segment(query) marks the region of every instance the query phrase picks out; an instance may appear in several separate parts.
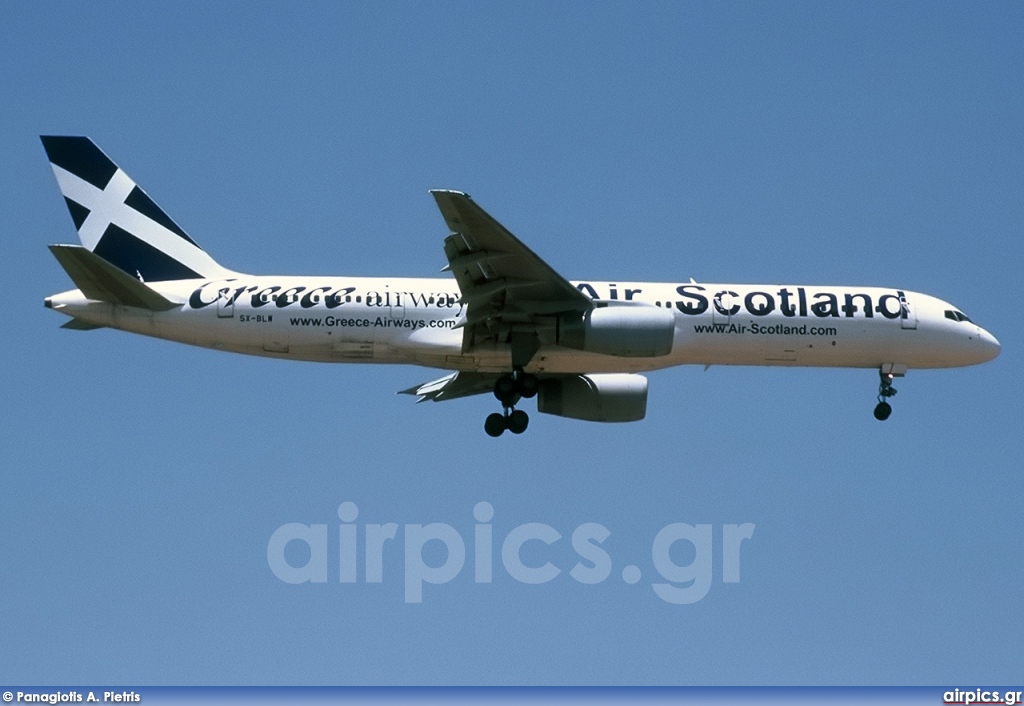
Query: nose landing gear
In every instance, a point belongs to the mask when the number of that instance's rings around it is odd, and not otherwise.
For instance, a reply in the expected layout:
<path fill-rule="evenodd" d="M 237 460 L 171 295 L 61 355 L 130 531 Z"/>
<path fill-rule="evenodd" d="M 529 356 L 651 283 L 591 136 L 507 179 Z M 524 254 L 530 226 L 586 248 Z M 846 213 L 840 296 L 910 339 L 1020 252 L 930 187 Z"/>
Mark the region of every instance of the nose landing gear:
<path fill-rule="evenodd" d="M 889 418 L 892 412 L 892 406 L 885 400 L 896 395 L 897 390 L 892 386 L 893 374 L 879 371 L 880 379 L 878 398 L 878 403 L 874 409 L 874 415 L 877 420 L 884 421 Z"/>
<path fill-rule="evenodd" d="M 486 433 L 492 437 L 499 437 L 506 429 L 515 434 L 521 434 L 527 429 L 529 421 L 528 415 L 524 410 L 515 410 L 515 404 L 522 398 L 532 398 L 537 394 L 539 387 L 539 382 L 535 375 L 524 373 L 521 368 L 516 368 L 511 375 L 503 375 L 496 380 L 494 388 L 494 396 L 502 403 L 503 413 L 492 413 L 486 418 L 484 428 Z"/>

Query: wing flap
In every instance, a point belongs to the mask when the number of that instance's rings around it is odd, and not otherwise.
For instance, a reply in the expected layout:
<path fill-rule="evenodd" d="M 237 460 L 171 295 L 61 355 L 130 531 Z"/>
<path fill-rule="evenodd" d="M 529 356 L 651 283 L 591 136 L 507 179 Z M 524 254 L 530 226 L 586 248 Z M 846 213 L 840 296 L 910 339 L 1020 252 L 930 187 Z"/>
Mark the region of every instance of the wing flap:
<path fill-rule="evenodd" d="M 524 244 L 462 192 L 435 190 L 432 193 L 452 234 L 445 241 L 445 251 L 450 269 L 455 276 L 465 297 L 473 297 L 473 291 L 496 280 L 503 280 L 506 284 L 497 291 L 515 286 L 539 295 L 530 297 L 537 300 L 559 300 L 566 311 L 585 311 L 592 306 L 591 301 Z"/>
<path fill-rule="evenodd" d="M 593 302 L 461 191 L 433 190 L 432 194 L 451 233 L 444 241 L 444 249 L 448 264 L 446 269 L 453 273 L 461 292 L 461 301 L 467 306 L 458 327 L 463 328 L 463 352 L 467 353 L 482 343 L 513 344 L 513 334 L 544 338 L 547 332 L 554 332 L 556 316 L 566 313 L 582 313 L 594 307 Z M 527 362 L 517 358 L 513 365 L 523 365 Z"/>

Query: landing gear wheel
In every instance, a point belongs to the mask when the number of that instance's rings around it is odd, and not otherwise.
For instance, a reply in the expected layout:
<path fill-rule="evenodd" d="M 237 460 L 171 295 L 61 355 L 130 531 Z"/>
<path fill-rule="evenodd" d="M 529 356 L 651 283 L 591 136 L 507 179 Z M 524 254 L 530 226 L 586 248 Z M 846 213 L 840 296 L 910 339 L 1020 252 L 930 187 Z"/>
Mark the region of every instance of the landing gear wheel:
<path fill-rule="evenodd" d="M 877 420 L 884 421 L 891 415 L 892 409 L 891 405 L 885 401 L 881 401 L 876 406 L 874 410 L 874 415 Z"/>
<path fill-rule="evenodd" d="M 492 437 L 498 437 L 502 435 L 506 428 L 506 417 L 500 413 L 492 413 L 486 418 L 484 428 L 486 433 Z"/>
<path fill-rule="evenodd" d="M 530 374 L 520 373 L 516 378 L 516 389 L 521 396 L 528 399 L 533 397 L 537 394 L 539 387 L 539 382 L 536 376 Z"/>
<path fill-rule="evenodd" d="M 495 397 L 504 405 L 510 406 L 511 402 L 516 395 L 516 380 L 510 375 L 503 375 L 495 381 L 494 392 Z"/>
<path fill-rule="evenodd" d="M 521 434 L 527 429 L 529 421 L 528 414 L 522 410 L 513 410 L 506 420 L 507 427 L 513 434 Z"/>
<path fill-rule="evenodd" d="M 495 380 L 493 393 L 503 407 L 503 413 L 493 413 L 486 418 L 484 427 L 487 434 L 492 437 L 499 437 L 506 429 L 515 434 L 521 434 L 527 429 L 529 422 L 528 414 L 524 411 L 515 409 L 515 404 L 523 397 L 529 398 L 537 395 L 539 388 L 539 382 L 535 375 L 523 373 L 522 368 L 516 367 L 511 374 L 503 374 Z"/>

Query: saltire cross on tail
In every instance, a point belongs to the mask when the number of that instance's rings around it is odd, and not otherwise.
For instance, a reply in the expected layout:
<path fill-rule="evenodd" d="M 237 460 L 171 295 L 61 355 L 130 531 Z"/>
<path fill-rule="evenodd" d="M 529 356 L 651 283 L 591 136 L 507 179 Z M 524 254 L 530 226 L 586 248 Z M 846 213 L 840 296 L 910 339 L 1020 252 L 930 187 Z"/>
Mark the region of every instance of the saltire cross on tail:
<path fill-rule="evenodd" d="M 450 276 L 439 278 L 372 278 L 341 276 L 256 276 L 227 269 L 215 261 L 87 137 L 45 136 L 41 139 L 82 244 L 49 246 L 77 288 L 46 298 L 45 305 L 70 317 L 64 328 L 84 330 L 107 327 L 225 351 L 305 361 L 414 364 L 452 371 L 444 377 L 403 391 L 425 400 L 441 401 L 492 392 L 504 410 L 487 416 L 484 429 L 492 436 L 525 431 L 529 420 L 519 401 L 536 397 L 538 412 L 597 422 L 637 421 L 646 415 L 648 384 L 641 372 L 687 364 L 874 368 L 879 377 L 875 417 L 884 421 L 891 413 L 892 380 L 911 369 L 956 367 L 983 363 L 999 355 L 999 342 L 949 302 L 898 288 L 789 285 L 568 281 L 461 191 L 431 190 L 450 233 L 442 243 Z"/>

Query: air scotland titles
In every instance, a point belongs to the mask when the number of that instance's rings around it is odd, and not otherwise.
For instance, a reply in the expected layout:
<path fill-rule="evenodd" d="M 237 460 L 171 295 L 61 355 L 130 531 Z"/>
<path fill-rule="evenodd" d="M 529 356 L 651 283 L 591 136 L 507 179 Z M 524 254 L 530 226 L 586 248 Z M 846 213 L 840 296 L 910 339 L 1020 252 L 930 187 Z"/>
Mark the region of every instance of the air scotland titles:
<path fill-rule="evenodd" d="M 744 310 L 752 316 L 766 316 L 777 310 L 785 317 L 808 317 L 809 313 L 817 318 L 838 317 L 854 318 L 859 312 L 866 318 L 873 318 L 875 312 L 888 319 L 907 318 L 906 294 L 899 290 L 879 296 L 877 302 L 873 302 L 871 294 L 861 292 L 848 292 L 816 291 L 810 295 L 805 287 L 796 287 L 795 292 L 787 286 L 772 292 L 754 290 L 742 296 L 733 290 L 721 290 L 708 297 L 706 287 L 696 284 L 678 286 L 675 291 L 685 300 L 675 302 L 675 307 L 684 314 L 699 315 L 705 313 L 711 305 L 722 316 L 733 316 Z"/>
<path fill-rule="evenodd" d="M 756 317 L 764 317 L 776 312 L 787 318 L 853 318 L 859 316 L 872 319 L 876 314 L 887 319 L 907 318 L 908 310 L 905 292 L 894 289 L 883 294 L 854 291 L 785 286 L 757 289 L 743 293 L 730 289 L 717 289 L 691 283 L 675 286 L 678 300 L 663 303 L 684 315 L 699 316 L 711 310 L 723 316 L 733 316 L 743 313 Z M 332 310 L 348 303 L 371 307 L 399 307 L 456 309 L 455 314 L 460 315 L 465 305 L 456 293 L 448 292 L 373 291 L 359 292 L 355 286 L 246 283 L 238 280 L 211 280 L 193 291 L 188 302 L 190 309 L 202 309 L 218 302 L 222 307 L 244 302 L 254 309 L 265 307 L 308 309 L 321 308 Z M 620 292 L 617 285 L 599 285 L 583 282 L 576 287 L 596 301 L 632 301 L 640 301 L 637 297 L 644 290 L 637 288 L 625 288 Z M 607 297 L 600 297 L 599 288 L 607 289 Z"/>

